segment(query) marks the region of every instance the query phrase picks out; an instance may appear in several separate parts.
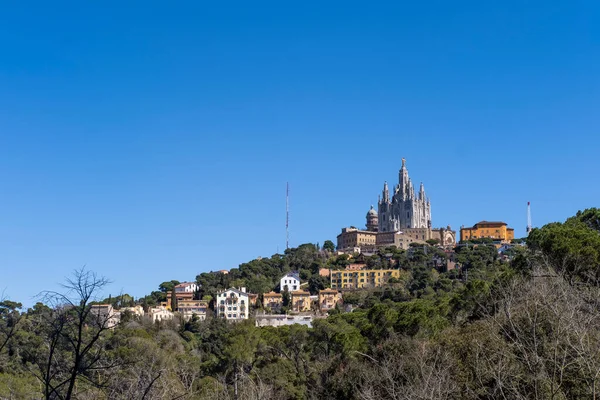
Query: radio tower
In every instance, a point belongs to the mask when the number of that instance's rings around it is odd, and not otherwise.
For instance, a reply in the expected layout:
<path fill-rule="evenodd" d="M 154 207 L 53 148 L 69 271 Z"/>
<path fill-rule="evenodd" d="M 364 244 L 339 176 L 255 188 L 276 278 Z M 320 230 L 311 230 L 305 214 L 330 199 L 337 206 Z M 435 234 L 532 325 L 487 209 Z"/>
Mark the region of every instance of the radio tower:
<path fill-rule="evenodd" d="M 530 233 L 532 229 L 531 214 L 530 206 L 530 202 L 528 202 L 527 205 L 527 226 L 526 231 L 528 235 Z"/>
<path fill-rule="evenodd" d="M 289 182 L 286 182 L 286 249 L 290 248 L 289 247 Z"/>

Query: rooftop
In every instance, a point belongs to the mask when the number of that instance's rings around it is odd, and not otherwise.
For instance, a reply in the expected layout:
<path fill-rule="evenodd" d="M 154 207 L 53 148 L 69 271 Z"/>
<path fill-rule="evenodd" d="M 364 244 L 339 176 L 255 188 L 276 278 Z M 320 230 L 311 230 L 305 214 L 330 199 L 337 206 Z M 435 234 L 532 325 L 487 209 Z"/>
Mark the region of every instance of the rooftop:
<path fill-rule="evenodd" d="M 334 289 L 328 288 L 329 289 L 324 289 L 319 291 L 320 295 L 322 293 L 337 293 L 335 294 L 339 293 L 339 291 Z"/>
<path fill-rule="evenodd" d="M 180 300 L 177 305 L 179 306 L 183 306 L 193 304 L 199 304 L 208 305 L 208 302 L 205 300 Z"/>
<path fill-rule="evenodd" d="M 305 295 L 309 296 L 310 294 L 310 292 L 303 290 L 299 290 L 291 292 L 292 295 Z"/>
<path fill-rule="evenodd" d="M 300 280 L 299 273 L 298 271 L 292 271 L 283 276 L 282 279 L 286 277 L 289 277 L 294 278 L 298 280 Z"/>
<path fill-rule="evenodd" d="M 483 220 L 475 224 L 474 226 L 483 225 L 507 225 L 507 223 L 500 221 L 487 221 Z"/>
<path fill-rule="evenodd" d="M 175 286 L 175 288 L 182 287 L 186 287 L 192 285 L 196 285 L 196 283 L 194 282 L 183 282 Z"/>
<path fill-rule="evenodd" d="M 231 288 L 217 292 L 218 295 L 223 294 L 230 291 L 236 293 L 240 295 L 245 295 L 250 296 L 250 294 L 246 292 L 236 288 Z"/>

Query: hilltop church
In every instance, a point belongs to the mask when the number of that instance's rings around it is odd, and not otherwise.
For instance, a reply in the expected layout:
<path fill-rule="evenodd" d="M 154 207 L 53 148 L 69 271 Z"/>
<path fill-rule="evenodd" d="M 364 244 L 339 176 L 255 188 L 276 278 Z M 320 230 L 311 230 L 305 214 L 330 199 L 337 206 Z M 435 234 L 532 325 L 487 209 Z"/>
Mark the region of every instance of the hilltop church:
<path fill-rule="evenodd" d="M 383 232 L 398 231 L 408 228 L 431 228 L 431 209 L 430 200 L 426 197 L 423 183 L 420 184 L 420 189 L 418 195 L 415 194 L 414 188 L 406 167 L 406 161 L 403 157 L 401 168 L 399 172 L 399 183 L 394 188 L 394 192 L 390 200 L 390 196 L 387 182 L 384 183 L 382 194 L 379 198 L 378 205 L 378 231 Z"/>
<path fill-rule="evenodd" d="M 426 196 L 423 183 L 421 183 L 418 195 L 415 191 L 406 166 L 406 161 L 403 157 L 401 168 L 399 172 L 399 183 L 393 187 L 393 193 L 391 198 L 387 182 L 384 183 L 383 191 L 379 198 L 377 212 L 372 205 L 366 216 L 366 230 L 361 230 L 354 227 L 343 228 L 341 234 L 337 236 L 338 250 L 353 252 L 369 252 L 374 251 L 379 247 L 394 246 L 405 249 L 409 247 L 411 243 L 424 243 L 428 240 L 435 239 L 441 246 L 453 246 L 456 242 L 456 232 L 449 227 L 433 229 L 431 219 L 431 200 Z"/>

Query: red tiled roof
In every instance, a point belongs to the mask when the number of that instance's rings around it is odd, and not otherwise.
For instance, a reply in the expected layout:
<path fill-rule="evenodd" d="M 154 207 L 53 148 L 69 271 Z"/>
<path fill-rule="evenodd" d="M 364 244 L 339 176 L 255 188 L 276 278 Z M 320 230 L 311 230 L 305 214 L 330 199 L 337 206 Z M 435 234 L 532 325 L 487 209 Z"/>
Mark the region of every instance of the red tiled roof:
<path fill-rule="evenodd" d="M 299 290 L 291 292 L 292 295 L 296 294 L 297 295 L 310 295 L 310 292 L 303 290 Z"/>
<path fill-rule="evenodd" d="M 480 225 L 499 225 L 497 224 L 503 225 L 507 225 L 507 223 L 500 221 L 487 221 L 483 220 L 485 221 L 481 221 L 475 224 L 475 226 Z"/>
<path fill-rule="evenodd" d="M 328 289 L 324 289 L 319 291 L 319 293 L 339 293 L 338 290 L 333 289 L 329 288 Z"/>
<path fill-rule="evenodd" d="M 197 283 L 193 282 L 183 282 L 179 284 L 174 287 L 186 287 L 191 285 L 195 285 Z"/>

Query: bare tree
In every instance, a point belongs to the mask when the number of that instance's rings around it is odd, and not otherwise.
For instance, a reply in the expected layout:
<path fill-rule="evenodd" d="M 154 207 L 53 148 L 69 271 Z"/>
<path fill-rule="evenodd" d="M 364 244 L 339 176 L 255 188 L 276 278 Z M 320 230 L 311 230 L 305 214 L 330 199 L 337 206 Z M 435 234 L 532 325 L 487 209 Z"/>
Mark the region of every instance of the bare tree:
<path fill-rule="evenodd" d="M 116 367 L 106 355 L 104 339 L 114 322 L 115 317 L 110 308 L 101 312 L 96 312 L 91 303 L 96 300 L 101 291 L 110 281 L 105 278 L 83 268 L 74 272 L 72 278 L 68 278 L 63 286 L 64 292 L 46 291 L 39 295 L 51 308 L 43 314 L 36 332 L 41 339 L 42 345 L 30 356 L 36 368 L 29 369 L 43 383 L 45 399 L 72 399 L 77 392 L 102 388 L 105 383 L 105 374 L 100 372 Z"/>
<path fill-rule="evenodd" d="M 391 338 L 384 348 L 397 350 L 395 351 L 384 351 L 375 357 L 360 353 L 369 364 L 364 368 L 362 380 L 358 385 L 358 398 L 365 400 L 385 399 L 402 400 L 417 399 L 422 400 L 449 399 L 458 394 L 458 387 L 451 373 L 454 366 L 452 358 L 449 353 L 440 346 L 432 342 L 405 339 L 407 343 L 403 343 L 399 346 L 405 347 L 405 354 L 399 354 L 397 348 L 398 338 Z"/>
<path fill-rule="evenodd" d="M 497 378 L 494 384 L 500 387 L 504 398 L 562 399 L 567 398 L 596 398 L 600 365 L 600 332 L 599 291 L 597 287 L 590 285 L 575 286 L 561 276 L 554 273 L 552 269 L 542 268 L 538 265 L 531 279 L 516 279 L 498 290 L 494 295 L 495 309 L 488 315 L 495 341 L 504 343 L 505 347 L 496 351 L 503 352 L 502 358 L 495 355 L 490 347 L 480 347 L 479 360 L 488 360 L 486 369 Z M 511 371 L 512 377 L 506 375 L 507 371 Z M 482 343 L 473 343 L 475 347 Z M 579 382 L 585 382 L 584 388 Z"/>

